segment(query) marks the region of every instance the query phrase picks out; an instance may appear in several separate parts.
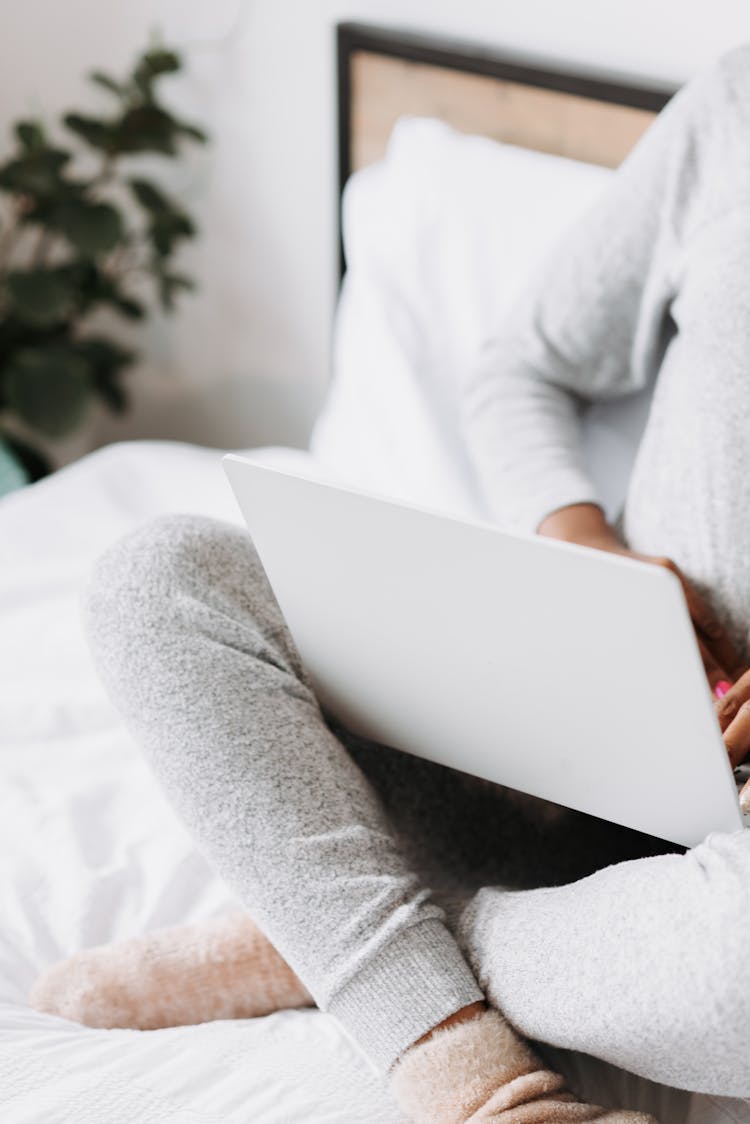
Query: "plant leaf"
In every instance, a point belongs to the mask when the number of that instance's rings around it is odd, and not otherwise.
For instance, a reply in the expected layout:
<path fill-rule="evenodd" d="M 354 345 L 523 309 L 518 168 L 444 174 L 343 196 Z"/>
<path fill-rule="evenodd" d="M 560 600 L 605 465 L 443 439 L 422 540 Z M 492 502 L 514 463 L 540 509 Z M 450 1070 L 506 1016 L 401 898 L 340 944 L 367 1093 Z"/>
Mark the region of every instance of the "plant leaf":
<path fill-rule="evenodd" d="M 193 291 L 195 288 L 195 282 L 190 278 L 181 274 L 172 274 L 162 273 L 159 279 L 159 290 L 162 307 L 167 311 L 172 311 L 174 307 L 175 297 L 180 291 Z"/>
<path fill-rule="evenodd" d="M 34 151 L 45 147 L 46 140 L 43 128 L 40 122 L 34 121 L 18 121 L 15 126 L 15 133 L 22 147 L 28 151 Z"/>
<path fill-rule="evenodd" d="M 41 328 L 24 320 L 8 308 L 0 319 L 0 354 L 3 364 L 12 352 L 31 343 L 35 343 L 46 335 L 59 331 L 59 324 L 50 328 Z M 2 387 L 2 365 L 0 365 L 0 411 L 4 406 Z"/>
<path fill-rule="evenodd" d="M 151 104 L 132 107 L 128 110 L 115 127 L 115 145 L 118 151 L 130 153 L 138 152 L 154 151 L 174 156 L 176 149 L 175 141 L 178 129 L 175 119 L 164 110 Z"/>
<path fill-rule="evenodd" d="M 71 198 L 62 202 L 51 211 L 47 221 L 61 231 L 74 247 L 85 256 L 94 257 L 100 254 L 106 254 L 118 244 L 123 234 L 123 224 L 119 211 L 108 203 L 91 203 L 81 198 Z"/>
<path fill-rule="evenodd" d="M 200 143 L 207 143 L 208 139 L 208 133 L 196 125 L 188 123 L 178 123 L 178 131 L 182 134 Z"/>
<path fill-rule="evenodd" d="M 48 326 L 64 320 L 73 310 L 75 302 L 74 293 L 60 270 L 33 269 L 26 271 L 13 271 L 6 276 L 6 286 L 18 317 L 30 323 L 42 327 Z"/>
<path fill-rule="evenodd" d="M 8 403 L 26 425 L 50 437 L 60 437 L 75 429 L 83 419 L 91 391 L 90 369 L 85 360 L 63 344 L 54 344 L 45 348 L 25 349 L 16 353 L 5 367 L 5 384 Z"/>
<path fill-rule="evenodd" d="M 93 389 L 111 410 L 117 413 L 124 413 L 128 404 L 128 397 L 120 382 L 123 368 L 131 363 L 136 357 L 134 352 L 124 349 L 108 340 L 98 337 L 75 341 L 75 349 L 86 361 L 91 368 Z"/>
<path fill-rule="evenodd" d="M 171 255 L 178 239 L 194 236 L 196 230 L 195 225 L 190 217 L 150 182 L 139 179 L 130 179 L 130 185 L 137 199 L 143 208 L 153 217 L 148 231 L 157 260 L 162 260 Z"/>
<path fill-rule="evenodd" d="M 136 356 L 133 351 L 126 349 L 111 341 L 102 337 L 90 337 L 75 341 L 74 350 L 85 358 L 88 364 L 94 369 L 113 371 L 118 371 L 132 362 Z"/>
<path fill-rule="evenodd" d="M 75 113 L 68 113 L 63 118 L 64 124 L 92 147 L 109 152 L 116 148 L 117 125 L 102 119 L 89 117 Z"/>
<path fill-rule="evenodd" d="M 163 259 L 171 255 L 177 242 L 182 238 L 194 236 L 196 230 L 195 225 L 186 213 L 178 211 L 170 211 L 154 218 L 149 231 L 150 237 L 157 257 Z"/>
<path fill-rule="evenodd" d="M 127 411 L 129 400 L 125 391 L 115 379 L 104 373 L 99 372 L 95 377 L 94 386 L 95 392 L 112 412 L 118 414 L 123 414 Z"/>
<path fill-rule="evenodd" d="M 142 319 L 145 314 L 145 308 L 140 302 L 121 290 L 116 280 L 107 274 L 91 259 L 81 258 L 58 267 L 58 272 L 75 295 L 77 312 L 87 312 L 97 304 L 101 303 L 109 305 L 130 319 Z"/>
<path fill-rule="evenodd" d="M 68 288 L 75 296 L 76 310 L 80 312 L 88 312 L 91 307 L 101 299 L 100 289 L 102 284 L 103 275 L 95 261 L 89 258 L 78 258 L 60 265 L 57 269 L 58 274 Z"/>
<path fill-rule="evenodd" d="M 96 84 L 119 97 L 124 96 L 125 92 L 124 88 L 117 82 L 105 73 L 100 71 L 94 71 L 89 73 L 89 79 Z"/>
<path fill-rule="evenodd" d="M 144 318 L 146 311 L 144 306 L 141 302 L 134 298 L 123 294 L 118 291 L 112 294 L 108 301 L 127 318 L 133 320 L 139 320 Z"/>
<path fill-rule="evenodd" d="M 58 192 L 67 186 L 61 176 L 62 167 L 70 160 L 70 153 L 60 149 L 45 147 L 28 151 L 18 158 L 12 159 L 0 167 L 0 188 L 29 195 L 35 198 L 48 196 Z"/>
<path fill-rule="evenodd" d="M 144 209 L 154 214 L 162 214 L 175 209 L 171 201 L 157 188 L 151 182 L 140 179 L 130 179 L 129 183 L 137 200 Z"/>
<path fill-rule="evenodd" d="M 181 60 L 175 52 L 166 49 L 158 48 L 145 52 L 138 61 L 133 71 L 132 79 L 135 86 L 144 97 L 146 101 L 151 101 L 153 97 L 152 85 L 155 79 L 162 75 L 179 71 L 181 67 Z"/>

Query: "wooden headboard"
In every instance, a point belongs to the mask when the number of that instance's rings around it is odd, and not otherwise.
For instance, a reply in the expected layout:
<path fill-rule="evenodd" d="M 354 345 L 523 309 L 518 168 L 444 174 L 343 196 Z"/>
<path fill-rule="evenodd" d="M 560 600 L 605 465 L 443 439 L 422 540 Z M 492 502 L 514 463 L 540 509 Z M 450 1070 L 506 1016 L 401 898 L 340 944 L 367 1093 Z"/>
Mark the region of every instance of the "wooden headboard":
<path fill-rule="evenodd" d="M 341 23 L 337 28 L 339 143 L 339 185 L 341 190 L 352 172 L 382 157 L 395 121 L 403 115 L 438 117 L 460 130 L 533 149 L 611 167 L 619 164 L 672 94 L 671 89 L 607 80 L 485 47 L 355 23 Z"/>

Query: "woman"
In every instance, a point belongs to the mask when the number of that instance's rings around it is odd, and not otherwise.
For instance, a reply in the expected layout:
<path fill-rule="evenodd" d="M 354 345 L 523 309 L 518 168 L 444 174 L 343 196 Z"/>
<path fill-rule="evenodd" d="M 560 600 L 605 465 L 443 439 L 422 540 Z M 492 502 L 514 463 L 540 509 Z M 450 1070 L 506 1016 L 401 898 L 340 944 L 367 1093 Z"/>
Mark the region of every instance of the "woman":
<path fill-rule="evenodd" d="M 33 999 L 38 1006 L 100 1025 L 154 1025 L 255 1013 L 312 1002 L 337 1016 L 383 1074 L 403 1108 L 415 1121 L 644 1121 L 638 1113 L 601 1110 L 578 1101 L 523 1039 L 591 1054 L 666 1085 L 728 1096 L 750 1096 L 745 920 L 750 910 L 750 833 L 715 834 L 687 853 L 612 825 L 514 798 L 501 788 L 355 737 L 321 711 L 256 556 L 245 533 L 205 518 L 169 517 L 136 532 L 111 549 L 98 565 L 87 604 L 93 648 L 107 686 L 197 841 L 247 907 L 248 915 L 81 954 L 43 978 Z M 464 434 L 488 508 L 501 524 L 679 566 L 711 685 L 726 693 L 717 706 L 728 750 L 735 764 L 750 750 L 750 718 L 739 706 L 750 697 L 750 590 L 745 512 L 750 509 L 747 366 L 750 361 L 750 303 L 746 298 L 750 251 L 750 47 L 740 47 L 686 86 L 666 108 L 613 178 L 607 192 L 555 251 L 486 349 L 466 385 Z M 581 462 L 577 414 L 581 402 L 626 394 L 656 375 L 656 391 L 620 522 L 609 527 Z"/>

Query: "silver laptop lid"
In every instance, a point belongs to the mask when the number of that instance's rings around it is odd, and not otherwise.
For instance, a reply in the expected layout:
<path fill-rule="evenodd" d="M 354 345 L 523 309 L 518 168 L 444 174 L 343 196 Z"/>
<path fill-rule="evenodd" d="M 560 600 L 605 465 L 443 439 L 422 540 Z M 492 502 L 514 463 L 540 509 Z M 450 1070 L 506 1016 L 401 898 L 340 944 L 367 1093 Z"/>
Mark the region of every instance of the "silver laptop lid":
<path fill-rule="evenodd" d="M 678 578 L 663 568 L 535 536 L 508 535 L 487 524 L 465 521 L 269 468 L 229 455 L 223 462 L 267 574 L 322 704 L 356 733 L 519 790 L 685 845 L 696 845 L 712 830 L 732 831 L 742 826 L 735 785 Z"/>

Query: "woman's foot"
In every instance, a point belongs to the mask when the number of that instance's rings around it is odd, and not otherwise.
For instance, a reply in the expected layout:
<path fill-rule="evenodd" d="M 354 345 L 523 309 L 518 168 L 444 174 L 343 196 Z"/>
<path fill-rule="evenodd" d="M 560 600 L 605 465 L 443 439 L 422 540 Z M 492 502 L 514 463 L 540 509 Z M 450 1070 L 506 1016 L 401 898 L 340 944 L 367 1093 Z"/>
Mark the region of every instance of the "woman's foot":
<path fill-rule="evenodd" d="M 35 983 L 29 1001 L 36 1009 L 93 1027 L 106 1028 L 120 1027 L 146 1030 L 222 1019 L 253 1018 L 281 1009 L 315 1005 L 312 997 L 283 958 L 246 913 L 235 913 L 200 923 L 160 929 L 142 937 L 85 950 L 53 966 Z"/>
<path fill-rule="evenodd" d="M 314 1006 L 313 998 L 283 958 L 246 913 L 236 913 L 202 923 L 165 928 L 138 938 L 85 950 L 52 967 L 36 982 L 29 1000 L 34 1008 L 94 1027 L 152 1029 L 221 1019 L 258 1017 L 283 1008 Z M 400 1105 L 416 1124 L 460 1124 L 490 1120 L 511 1124 L 563 1124 L 592 1121 L 598 1124 L 655 1124 L 652 1118 L 641 1113 L 608 1110 L 582 1103 L 565 1087 L 564 1078 L 546 1068 L 497 1010 L 465 1009 L 426 1035 L 404 1053 L 389 1074 L 390 1089 Z"/>
<path fill-rule="evenodd" d="M 400 1106 L 416 1124 L 461 1124 L 465 1122 L 500 1121 L 504 1124 L 567 1124 L 571 1122 L 595 1122 L 599 1124 L 656 1124 L 653 1118 L 642 1113 L 607 1109 L 586 1104 L 576 1099 L 559 1074 L 547 1069 L 526 1043 L 520 1039 L 498 1011 L 491 1009 L 473 1018 L 437 1030 L 405 1052 L 389 1073 L 390 1088 Z"/>

